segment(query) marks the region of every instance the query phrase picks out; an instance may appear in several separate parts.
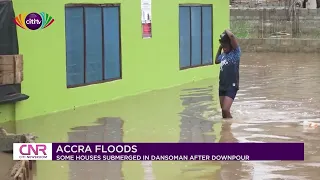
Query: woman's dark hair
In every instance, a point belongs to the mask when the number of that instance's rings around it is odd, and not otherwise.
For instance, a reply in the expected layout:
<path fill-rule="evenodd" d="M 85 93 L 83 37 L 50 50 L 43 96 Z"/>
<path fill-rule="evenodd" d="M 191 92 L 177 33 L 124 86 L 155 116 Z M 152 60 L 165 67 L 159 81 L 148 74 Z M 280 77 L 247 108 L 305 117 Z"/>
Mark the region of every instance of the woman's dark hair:
<path fill-rule="evenodd" d="M 231 42 L 229 36 L 225 33 L 227 32 L 223 32 L 220 36 L 219 42 L 221 43 L 225 43 L 223 44 L 228 43 L 230 44 Z"/>

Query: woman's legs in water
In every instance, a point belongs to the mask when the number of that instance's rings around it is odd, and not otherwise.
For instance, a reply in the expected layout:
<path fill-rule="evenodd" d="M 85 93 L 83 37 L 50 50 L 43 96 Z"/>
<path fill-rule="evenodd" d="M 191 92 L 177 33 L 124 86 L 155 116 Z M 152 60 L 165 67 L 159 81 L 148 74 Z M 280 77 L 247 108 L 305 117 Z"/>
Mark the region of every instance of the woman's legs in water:
<path fill-rule="evenodd" d="M 230 111 L 231 107 L 238 90 L 234 88 L 231 88 L 226 91 L 219 91 L 219 94 L 220 106 L 222 110 L 222 117 L 225 118 L 232 118 Z"/>
<path fill-rule="evenodd" d="M 224 118 L 232 118 L 230 111 L 233 101 L 233 99 L 227 96 L 225 96 L 223 100 L 222 107 L 221 106 L 222 112 L 223 119 Z"/>
<path fill-rule="evenodd" d="M 224 104 L 224 102 L 225 96 L 219 96 L 220 104 L 220 105 L 222 112 L 222 117 L 225 118 L 225 115 L 223 110 Z"/>

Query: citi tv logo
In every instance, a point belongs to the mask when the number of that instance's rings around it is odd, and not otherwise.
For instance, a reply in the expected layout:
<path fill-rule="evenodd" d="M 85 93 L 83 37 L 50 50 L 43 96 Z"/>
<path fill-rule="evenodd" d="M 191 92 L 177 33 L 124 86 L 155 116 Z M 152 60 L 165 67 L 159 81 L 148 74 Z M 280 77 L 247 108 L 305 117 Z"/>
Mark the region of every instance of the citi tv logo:
<path fill-rule="evenodd" d="M 51 16 L 44 12 L 38 13 L 33 12 L 33 13 L 26 14 L 28 13 L 19 14 L 14 20 L 15 24 L 23 29 L 28 30 L 26 29 L 33 30 L 42 29 L 46 28 L 51 25 L 54 21 L 54 20 Z"/>

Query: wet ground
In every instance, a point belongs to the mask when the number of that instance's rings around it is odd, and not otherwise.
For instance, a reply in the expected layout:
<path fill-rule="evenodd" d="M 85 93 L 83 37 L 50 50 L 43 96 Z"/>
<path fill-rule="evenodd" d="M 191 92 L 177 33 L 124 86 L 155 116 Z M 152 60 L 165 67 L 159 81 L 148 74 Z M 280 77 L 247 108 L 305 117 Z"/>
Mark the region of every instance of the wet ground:
<path fill-rule="evenodd" d="M 288 142 L 305 141 L 305 162 L 154 162 L 65 162 L 37 161 L 36 180 L 143 180 L 243 180 L 318 180 L 320 175 L 320 142 L 319 129 L 312 129 L 302 126 L 303 121 L 320 122 L 320 56 L 303 54 L 243 54 L 241 62 L 241 89 L 232 108 L 234 119 L 226 121 L 221 119 L 218 103 L 217 79 L 212 79 L 185 85 L 179 87 L 148 93 L 111 102 L 47 116 L 17 122 L 16 129 L 18 133 L 32 132 L 39 136 L 38 142 Z"/>

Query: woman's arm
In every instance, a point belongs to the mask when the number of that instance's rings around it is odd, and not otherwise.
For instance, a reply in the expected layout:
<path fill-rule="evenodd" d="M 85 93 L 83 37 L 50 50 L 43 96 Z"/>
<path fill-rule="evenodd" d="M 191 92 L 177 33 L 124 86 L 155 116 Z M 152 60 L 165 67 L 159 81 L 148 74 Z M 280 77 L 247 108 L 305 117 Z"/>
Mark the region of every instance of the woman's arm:
<path fill-rule="evenodd" d="M 220 45 L 215 58 L 215 64 L 220 64 L 221 60 L 219 60 L 219 56 L 221 55 L 222 47 L 221 45 Z"/>
<path fill-rule="evenodd" d="M 234 49 L 238 48 L 238 43 L 235 36 L 234 35 L 230 30 L 227 30 L 225 31 L 228 36 L 230 39 L 233 50 Z"/>

